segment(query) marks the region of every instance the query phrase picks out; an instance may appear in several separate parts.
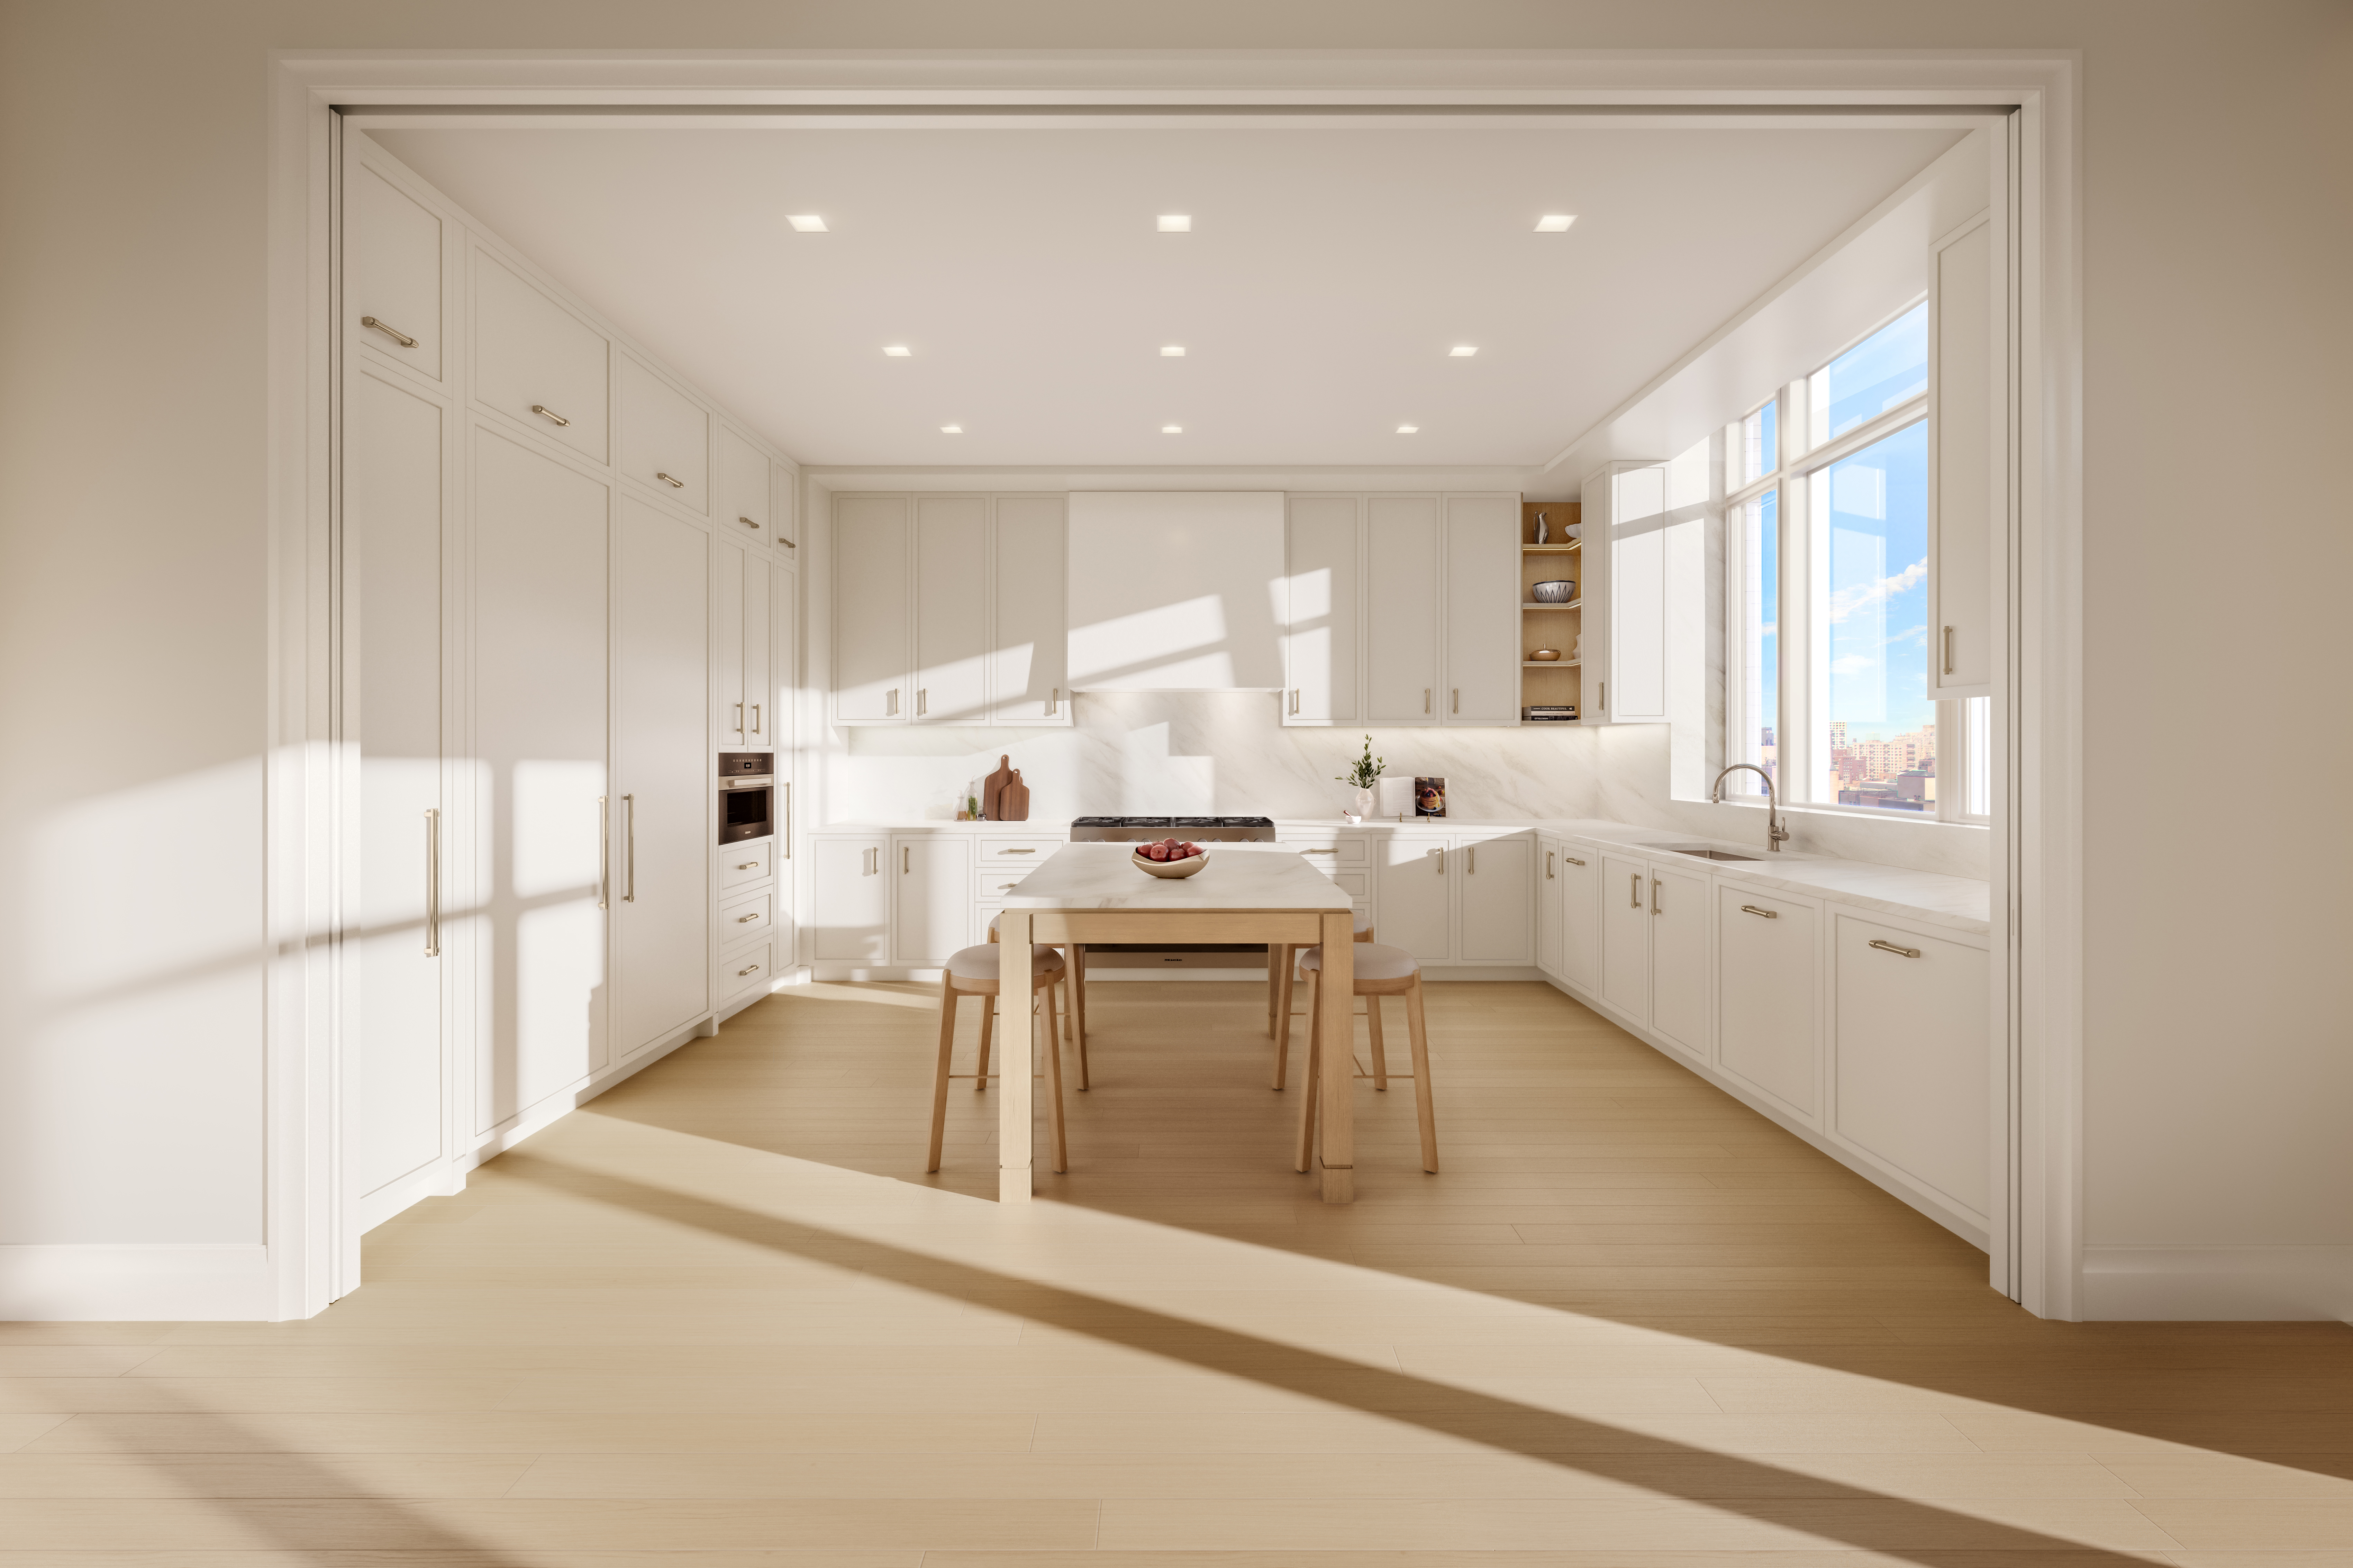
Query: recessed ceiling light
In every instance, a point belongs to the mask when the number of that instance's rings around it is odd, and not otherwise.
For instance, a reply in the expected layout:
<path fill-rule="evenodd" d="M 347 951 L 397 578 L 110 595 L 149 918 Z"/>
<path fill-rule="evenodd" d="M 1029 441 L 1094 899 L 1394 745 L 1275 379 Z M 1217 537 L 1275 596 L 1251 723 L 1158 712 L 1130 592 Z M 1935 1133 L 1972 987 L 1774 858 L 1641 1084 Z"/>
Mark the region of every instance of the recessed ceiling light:
<path fill-rule="evenodd" d="M 1539 233 L 1556 233 L 1567 231 L 1575 220 L 1575 215 L 1550 214 L 1540 217 L 1534 230 Z"/>
<path fill-rule="evenodd" d="M 1189 232 L 1191 225 L 1190 215 L 1159 215 L 1156 221 L 1158 231 L 1166 233 Z"/>
<path fill-rule="evenodd" d="M 1418 433 L 1419 427 L 1411 424 L 1400 424 L 1397 429 L 1396 434 L 1408 435 Z"/>
<path fill-rule="evenodd" d="M 1181 345 L 1164 345 L 1159 351 L 1162 357 L 1185 357 L 1187 354 L 1186 348 Z"/>
<path fill-rule="evenodd" d="M 1182 434 L 1182 426 L 1171 424 L 1161 427 L 1161 433 L 1171 435 Z"/>
<path fill-rule="evenodd" d="M 912 355 L 912 349 L 906 345 L 885 345 L 882 351 L 887 357 L 908 357 Z"/>
<path fill-rule="evenodd" d="M 828 232 L 828 226 L 822 216 L 812 214 L 788 215 L 787 220 L 796 232 Z"/>
<path fill-rule="evenodd" d="M 963 428 L 956 424 L 950 424 L 940 427 L 942 433 L 955 435 L 963 433 Z"/>
<path fill-rule="evenodd" d="M 1477 346 L 1458 344 L 1450 349 L 1450 357 L 1472 357 L 1478 353 Z"/>

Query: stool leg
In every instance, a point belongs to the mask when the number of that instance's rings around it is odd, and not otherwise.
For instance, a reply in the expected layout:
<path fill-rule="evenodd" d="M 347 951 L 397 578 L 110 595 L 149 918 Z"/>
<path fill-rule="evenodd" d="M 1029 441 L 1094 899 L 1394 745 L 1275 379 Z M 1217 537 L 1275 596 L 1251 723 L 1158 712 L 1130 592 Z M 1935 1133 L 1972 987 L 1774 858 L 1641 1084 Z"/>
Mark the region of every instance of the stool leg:
<path fill-rule="evenodd" d="M 981 995 L 983 1004 L 976 1078 L 976 1093 L 984 1092 L 988 1080 L 994 1016 L 997 1009 L 997 998 L 992 991 Z"/>
<path fill-rule="evenodd" d="M 1066 1041 L 1072 1039 L 1073 1026 L 1073 1012 L 1071 1002 L 1070 976 L 1066 958 L 1066 967 L 1062 981 L 1059 982 L 1062 987 L 1060 999 L 1061 1013 L 1061 1038 Z M 1057 948 L 1056 951 L 1068 953 L 1066 949 Z"/>
<path fill-rule="evenodd" d="M 941 1025 L 926 1173 L 937 1172 L 941 1164 L 947 1092 L 949 1082 L 956 1010 L 956 995 L 947 977 L 943 976 Z"/>
<path fill-rule="evenodd" d="M 1295 965 L 1296 948 L 1292 945 L 1281 945 L 1279 971 L 1275 987 L 1273 1030 L 1275 1044 L 1275 1057 L 1271 1086 L 1278 1092 L 1285 1087 L 1289 1040 L 1291 1030 L 1291 1009 Z"/>
<path fill-rule="evenodd" d="M 1440 1170 L 1435 1130 L 1434 1110 L 1420 980 L 1417 973 L 1406 995 L 1409 1041 L 1414 1074 L 1423 1170 L 1434 1174 Z"/>
<path fill-rule="evenodd" d="M 1055 1015 L 1054 985 L 1050 982 L 1039 990 L 1045 1011 L 1044 1049 L 1050 1099 L 1050 1118 L 1053 1150 L 1052 1170 L 1058 1173 L 1065 1173 L 1068 1168 L 1061 1079 L 1061 1045 Z"/>
<path fill-rule="evenodd" d="M 1321 970 L 1311 977 L 1310 1025 L 1302 1087 L 1296 1171 L 1305 1172 L 1311 1171 L 1316 1119 L 1321 1053 L 1323 1048 L 1321 1033 L 1321 1010 L 1314 999 L 1320 994 Z"/>
<path fill-rule="evenodd" d="M 1384 1040 L 1382 1028 L 1381 998 L 1377 995 L 1366 995 L 1366 1001 L 1375 1091 L 1386 1092 L 1387 1084 Z"/>
<path fill-rule="evenodd" d="M 1073 945 L 1069 950 L 1069 1001 L 1074 1022 L 1079 1070 L 1079 1088 L 1082 1093 L 1091 1087 L 1087 1039 L 1084 972 L 1085 948 L 1083 945 Z"/>

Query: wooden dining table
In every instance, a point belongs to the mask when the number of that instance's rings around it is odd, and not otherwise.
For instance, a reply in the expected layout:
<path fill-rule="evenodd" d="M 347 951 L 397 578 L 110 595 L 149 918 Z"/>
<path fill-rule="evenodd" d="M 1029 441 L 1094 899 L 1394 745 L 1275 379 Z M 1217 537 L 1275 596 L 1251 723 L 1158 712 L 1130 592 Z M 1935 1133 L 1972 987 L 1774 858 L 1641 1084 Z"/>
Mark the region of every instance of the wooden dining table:
<path fill-rule="evenodd" d="M 1073 842 L 1056 851 L 1004 897 L 999 923 L 1002 997 L 1028 997 L 1033 942 L 1074 948 L 1093 944 L 1237 943 L 1323 947 L 1324 976 L 1320 989 L 1324 1039 L 1345 1043 L 1353 1037 L 1354 916 L 1349 895 L 1298 853 L 1272 847 L 1213 845 L 1200 872 L 1182 878 L 1158 878 L 1133 864 L 1133 844 Z M 1319 1084 L 1303 1086 L 1303 1092 L 1320 1093 L 1316 1162 L 1324 1202 L 1353 1202 L 1352 1051 L 1324 1050 Z M 1028 1202 L 1033 1195 L 1033 1075 L 1029 1072 L 1006 1071 L 999 1103 L 1000 1202 Z M 1063 1148 L 1060 1093 L 1052 1097 L 1054 1147 Z M 1039 1023 L 1033 1009 L 1029 1012 L 1030 1062 L 1039 1061 Z M 1045 1069 L 1059 1082 L 1059 1049 L 1045 1041 Z"/>

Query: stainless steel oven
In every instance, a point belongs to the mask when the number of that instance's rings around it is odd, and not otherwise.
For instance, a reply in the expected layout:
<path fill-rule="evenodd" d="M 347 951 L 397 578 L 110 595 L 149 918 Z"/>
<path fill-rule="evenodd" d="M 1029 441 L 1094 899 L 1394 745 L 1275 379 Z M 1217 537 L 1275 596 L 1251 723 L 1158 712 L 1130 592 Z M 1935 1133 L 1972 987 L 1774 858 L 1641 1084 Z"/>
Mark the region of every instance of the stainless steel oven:
<path fill-rule="evenodd" d="M 775 831 L 773 759 L 772 753 L 721 753 L 718 763 L 718 842 L 723 845 L 770 836 Z"/>

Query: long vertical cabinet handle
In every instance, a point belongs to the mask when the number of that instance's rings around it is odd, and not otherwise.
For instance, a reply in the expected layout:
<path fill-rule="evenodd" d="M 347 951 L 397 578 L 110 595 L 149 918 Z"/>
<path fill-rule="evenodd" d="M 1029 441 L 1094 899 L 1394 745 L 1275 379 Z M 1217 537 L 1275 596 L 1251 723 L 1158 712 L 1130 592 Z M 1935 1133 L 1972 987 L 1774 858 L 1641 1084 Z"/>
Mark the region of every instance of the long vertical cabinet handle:
<path fill-rule="evenodd" d="M 1654 877 L 1651 881 L 1651 911 L 1654 916 L 1663 913 L 1660 895 L 1662 884 Z"/>
<path fill-rule="evenodd" d="M 911 874 L 911 846 L 902 844 L 902 874 Z"/>
<path fill-rule="evenodd" d="M 1466 874 L 1475 874 L 1475 846 L 1466 847 Z"/>
<path fill-rule="evenodd" d="M 919 688 L 916 694 L 916 716 L 927 716 L 927 688 Z"/>
<path fill-rule="evenodd" d="M 1431 689 L 1424 688 L 1424 711 L 1426 715 L 1431 713 Z"/>
<path fill-rule="evenodd" d="M 625 842 L 624 873 L 625 882 L 624 902 L 633 902 L 635 897 L 634 853 L 634 794 L 624 794 Z"/>
<path fill-rule="evenodd" d="M 791 838 L 792 808 L 791 803 L 791 783 L 787 781 L 782 785 L 783 796 L 783 859 L 792 859 Z"/>
<path fill-rule="evenodd" d="M 1555 852 L 1546 852 L 1546 876 L 1548 880 L 1556 878 L 1555 866 Z"/>
<path fill-rule="evenodd" d="M 1641 888 L 1641 875 L 1638 873 L 1630 875 L 1630 907 L 1639 910 L 1642 907 Z"/>
<path fill-rule="evenodd" d="M 1056 687 L 1051 689 L 1047 710 L 1048 716 L 1059 716 L 1060 698 L 1060 688 Z"/>
<path fill-rule="evenodd" d="M 734 726 L 740 739 L 744 734 L 744 703 L 739 702 L 734 705 L 737 714 L 736 723 Z"/>
<path fill-rule="evenodd" d="M 1953 639 L 1954 628 L 1949 625 L 1942 627 L 1943 640 L 1943 674 L 1949 675 L 1954 673 Z"/>
<path fill-rule="evenodd" d="M 1459 715 L 1460 711 L 1460 694 L 1459 688 L 1451 688 L 1451 714 Z"/>
<path fill-rule="evenodd" d="M 1435 858 L 1435 863 L 1437 874 L 1443 875 L 1445 867 L 1445 851 L 1442 846 L 1431 852 Z"/>
<path fill-rule="evenodd" d="M 609 797 L 599 796 L 597 800 L 599 810 L 599 863 L 597 908 L 605 910 L 609 905 Z"/>
<path fill-rule="evenodd" d="M 892 688 L 886 694 L 886 716 L 897 716 L 899 713 L 899 689 Z"/>
<path fill-rule="evenodd" d="M 760 703 L 752 704 L 752 732 L 755 734 L 762 733 L 762 710 Z"/>
<path fill-rule="evenodd" d="M 439 908 L 440 899 L 438 861 L 438 810 L 428 809 L 423 812 L 426 827 L 425 957 L 435 958 L 439 956 Z"/>

